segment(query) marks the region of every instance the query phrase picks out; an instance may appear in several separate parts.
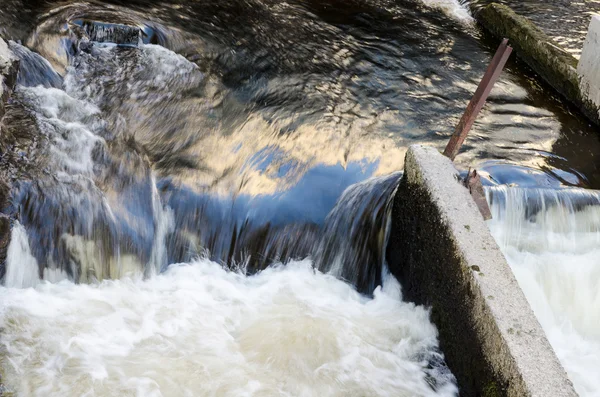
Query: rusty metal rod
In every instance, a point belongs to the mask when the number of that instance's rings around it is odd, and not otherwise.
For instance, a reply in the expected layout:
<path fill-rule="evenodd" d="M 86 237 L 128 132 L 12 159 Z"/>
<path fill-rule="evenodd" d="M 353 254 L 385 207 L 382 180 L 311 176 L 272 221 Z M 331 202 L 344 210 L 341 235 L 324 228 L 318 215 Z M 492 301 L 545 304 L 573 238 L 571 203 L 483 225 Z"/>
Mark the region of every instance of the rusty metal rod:
<path fill-rule="evenodd" d="M 508 46 L 508 39 L 504 39 L 497 50 L 480 83 L 473 97 L 467 107 L 450 140 L 445 149 L 443 154 L 453 160 L 454 160 L 460 149 L 479 112 L 481 111 L 494 85 L 498 79 L 512 51 L 512 47 Z"/>

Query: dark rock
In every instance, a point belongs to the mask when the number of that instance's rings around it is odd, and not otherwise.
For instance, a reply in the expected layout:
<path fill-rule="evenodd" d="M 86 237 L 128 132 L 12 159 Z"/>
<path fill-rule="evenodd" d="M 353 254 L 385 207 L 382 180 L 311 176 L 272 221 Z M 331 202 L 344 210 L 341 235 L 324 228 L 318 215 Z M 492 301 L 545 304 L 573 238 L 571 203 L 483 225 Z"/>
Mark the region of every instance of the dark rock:
<path fill-rule="evenodd" d="M 2 127 L 4 118 L 6 111 L 6 107 L 17 81 L 19 63 L 18 59 L 10 50 L 6 42 L 0 38 L 0 128 Z M 10 218 L 4 214 L 0 212 L 0 279 L 4 278 L 5 269 L 6 255 L 10 239 Z M 0 172 L 0 211 L 6 207 L 9 199 L 10 189 L 5 179 L 5 175 Z M 5 137 L 1 134 L 0 141 Z"/>
<path fill-rule="evenodd" d="M 0 121 L 3 117 L 5 112 L 5 106 L 9 99 L 16 84 L 18 72 L 19 64 L 18 58 L 10 50 L 6 42 L 0 38 Z"/>
<path fill-rule="evenodd" d="M 6 266 L 5 266 L 8 247 L 10 240 L 11 234 L 10 219 L 7 215 L 0 213 L 0 280 L 4 277 Z"/>

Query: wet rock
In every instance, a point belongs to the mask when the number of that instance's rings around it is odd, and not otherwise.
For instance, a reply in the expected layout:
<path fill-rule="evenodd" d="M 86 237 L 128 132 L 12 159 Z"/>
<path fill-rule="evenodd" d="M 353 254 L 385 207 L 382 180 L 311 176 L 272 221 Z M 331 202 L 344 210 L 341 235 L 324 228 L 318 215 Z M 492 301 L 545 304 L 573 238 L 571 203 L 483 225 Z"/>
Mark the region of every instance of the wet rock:
<path fill-rule="evenodd" d="M 0 213 L 0 279 L 4 276 L 5 272 L 6 255 L 10 241 L 10 218 L 6 215 Z"/>
<path fill-rule="evenodd" d="M 10 218 L 6 215 L 0 212 L 0 280 L 4 277 L 5 271 L 6 256 L 10 239 L 11 234 L 10 227 Z M 0 208 L 6 207 L 8 200 L 9 192 L 9 188 L 7 184 L 0 179 Z"/>
<path fill-rule="evenodd" d="M 18 58 L 15 56 L 9 48 L 7 43 L 0 38 L 0 114 L 0 121 L 3 117 L 5 112 L 5 105 L 10 97 L 15 86 L 17 79 L 19 64 Z"/>
<path fill-rule="evenodd" d="M 17 79 L 19 64 L 17 57 L 11 52 L 7 44 L 4 40 L 0 39 L 0 128 L 2 127 L 6 106 L 14 89 Z M 10 220 L 7 216 L 0 212 L 0 280 L 5 272 L 5 264 L 7 248 L 10 241 Z M 10 190 L 8 185 L 5 181 L 5 177 L 0 173 L 0 211 L 4 209 L 7 205 L 9 192 Z M 0 134 L 0 141 L 4 138 Z"/>

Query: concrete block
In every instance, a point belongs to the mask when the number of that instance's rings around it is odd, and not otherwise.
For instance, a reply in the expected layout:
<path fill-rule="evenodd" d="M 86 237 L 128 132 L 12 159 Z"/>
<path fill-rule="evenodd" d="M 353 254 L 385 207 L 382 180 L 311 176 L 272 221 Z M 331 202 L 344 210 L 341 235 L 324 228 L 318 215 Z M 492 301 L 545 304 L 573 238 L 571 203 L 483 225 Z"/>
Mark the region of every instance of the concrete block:
<path fill-rule="evenodd" d="M 577 59 L 558 45 L 536 25 L 526 18 L 517 14 L 508 6 L 496 3 L 492 3 L 475 12 L 475 17 L 480 24 L 499 39 L 508 38 L 518 57 L 528 64 L 530 68 L 565 98 L 580 109 L 582 113 L 595 123 L 600 126 L 600 107 L 588 99 L 580 87 L 580 79 L 577 70 Z"/>
<path fill-rule="evenodd" d="M 458 381 L 461 396 L 497 396 L 576 397 L 576 392 L 556 356 L 507 263 L 468 191 L 458 180 L 459 175 L 452 162 L 433 148 L 412 145 L 407 152 L 404 173 L 394 201 L 390 238 L 387 249 L 387 259 L 391 272 L 401 281 L 404 299 L 431 307 L 431 317 L 438 328 L 441 348 L 448 364 Z"/>
<path fill-rule="evenodd" d="M 587 97 L 591 101 L 600 108 L 600 16 L 597 15 L 592 18 L 579 62 L 577 71 L 581 79 L 581 87 L 582 91 Z"/>

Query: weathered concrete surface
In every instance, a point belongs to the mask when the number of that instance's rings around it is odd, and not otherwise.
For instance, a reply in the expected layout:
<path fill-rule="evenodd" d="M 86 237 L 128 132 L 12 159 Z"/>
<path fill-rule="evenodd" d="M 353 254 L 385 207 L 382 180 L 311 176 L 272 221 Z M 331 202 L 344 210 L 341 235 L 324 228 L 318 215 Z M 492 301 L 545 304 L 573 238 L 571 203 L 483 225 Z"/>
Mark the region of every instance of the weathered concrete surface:
<path fill-rule="evenodd" d="M 576 106 L 591 120 L 600 126 L 600 108 L 587 98 L 580 86 L 580 78 L 577 72 L 577 59 L 556 44 L 540 29 L 525 17 L 518 15 L 509 7 L 501 4 L 492 3 L 474 13 L 475 18 L 484 28 L 499 38 L 508 38 L 511 45 L 515 50 L 518 57 L 524 61 L 543 79 L 568 100 Z"/>
<path fill-rule="evenodd" d="M 579 62 L 577 71 L 581 78 L 581 87 L 583 92 L 587 97 L 591 101 L 600 109 L 600 16 L 597 15 L 592 18 Z"/>
<path fill-rule="evenodd" d="M 520 396 L 552 397 L 577 396 L 509 267 L 467 190 L 458 180 L 458 173 L 451 161 L 432 148 L 412 146 L 406 155 L 404 175 L 394 202 L 391 234 L 387 254 L 390 269 L 401 281 L 405 299 L 431 307 L 431 317 L 438 328 L 441 347 L 450 368 L 458 379 L 461 396 Z"/>

